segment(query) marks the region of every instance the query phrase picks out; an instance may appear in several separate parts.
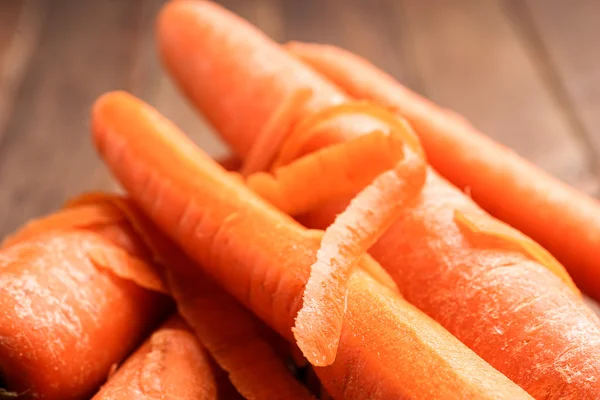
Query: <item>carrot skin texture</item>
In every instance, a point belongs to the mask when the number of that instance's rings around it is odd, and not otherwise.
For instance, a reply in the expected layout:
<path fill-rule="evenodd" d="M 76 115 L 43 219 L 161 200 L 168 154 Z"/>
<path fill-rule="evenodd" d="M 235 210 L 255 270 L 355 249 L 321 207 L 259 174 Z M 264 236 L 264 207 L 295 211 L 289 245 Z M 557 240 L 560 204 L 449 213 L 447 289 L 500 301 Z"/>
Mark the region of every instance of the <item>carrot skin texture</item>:
<path fill-rule="evenodd" d="M 108 243 L 92 232 L 51 232 L 8 247 L 0 252 L 0 326 L 0 371 L 10 390 L 26 392 L 27 396 L 48 399 L 80 399 L 90 395 L 105 378 L 112 364 L 124 358 L 142 338 L 159 318 L 165 307 L 165 298 L 142 288 L 130 281 L 119 278 L 107 270 L 97 268 L 87 255 L 85 249 L 96 246 L 100 240 L 104 246 Z"/>
<path fill-rule="evenodd" d="M 117 92 L 105 95 L 95 104 L 92 121 L 96 146 L 111 169 L 138 204 L 200 266 L 231 294 L 289 341 L 293 340 L 291 329 L 309 273 L 308 269 L 315 256 L 319 243 L 311 238 L 309 231 L 265 203 L 201 152 L 173 125 L 148 106 L 127 94 Z M 446 396 L 443 398 L 530 398 L 527 394 L 479 358 L 437 324 L 400 298 L 398 294 L 383 287 L 359 269 L 350 278 L 348 309 L 340 351 L 334 364 L 317 372 L 330 393 L 338 398 L 393 398 Z M 407 356 L 420 357 L 421 361 L 411 366 L 403 361 Z M 431 357 L 421 357 L 425 351 Z M 398 335 L 401 330 L 410 334 Z M 385 325 L 378 321 L 386 319 Z"/>
<path fill-rule="evenodd" d="M 292 376 L 285 363 L 272 344 L 274 334 L 261 322 L 226 293 L 192 263 L 184 257 L 169 257 L 171 263 L 166 272 L 168 285 L 178 305 L 179 312 L 194 330 L 196 334 L 221 367 L 227 371 L 233 384 L 245 398 L 254 400 L 285 399 L 309 400 L 314 398 L 303 385 Z"/>
<path fill-rule="evenodd" d="M 206 351 L 200 344 L 189 327 L 179 316 L 175 315 L 154 332 L 124 363 L 91 400 L 160 400 L 166 397 L 184 400 L 211 400 L 241 398 L 238 394 L 235 398 L 235 391 L 227 381 L 224 372 L 217 367 Z"/>
<path fill-rule="evenodd" d="M 490 218 L 463 194 L 429 170 L 424 192 L 413 207 L 387 232 L 371 252 L 398 281 L 400 290 L 408 300 L 435 318 L 484 358 L 510 377 L 536 397 L 543 398 L 596 398 L 600 392 L 598 377 L 600 371 L 598 319 L 582 307 L 582 301 L 549 270 L 520 252 L 486 248 L 487 241 L 468 242 L 454 221 L 455 208 L 475 213 L 482 218 Z M 203 98 L 202 87 L 213 84 L 215 71 L 199 69 L 190 58 L 180 57 L 180 48 L 173 49 L 168 46 L 171 41 L 185 42 L 189 53 L 195 52 L 197 58 L 218 59 L 215 63 L 226 63 L 233 77 L 245 76 L 246 81 L 232 80 L 229 84 L 221 82 L 219 88 L 229 88 L 240 108 L 254 99 L 246 94 L 267 90 L 254 86 L 267 85 L 292 87 L 296 75 L 304 77 L 294 90 L 311 86 L 306 80 L 305 65 L 297 63 L 294 71 L 289 71 L 290 61 L 284 61 L 288 69 L 268 82 L 252 79 L 253 74 L 262 75 L 263 64 L 239 56 L 235 50 L 238 42 L 250 37 L 251 46 L 272 49 L 273 44 L 246 27 L 236 27 L 236 19 L 227 20 L 225 11 L 217 18 L 212 17 L 218 7 L 204 3 L 173 6 L 163 15 L 161 47 L 163 57 L 197 71 L 192 80 L 181 74 L 174 74 L 204 114 L 234 117 L 240 115 L 212 97 Z M 364 124 L 346 124 L 343 129 L 325 131 L 324 139 L 314 138 L 310 151 L 373 131 Z M 242 146 L 241 135 L 244 143 L 252 142 L 253 131 L 241 129 L 237 132 L 215 119 L 216 128 L 229 130 L 225 136 L 234 148 Z M 343 210 L 343 202 L 340 208 L 328 207 L 328 212 L 317 211 L 301 218 L 321 227 L 330 225 L 336 212 Z M 215 44 L 207 44 L 199 33 L 207 29 L 229 33 L 226 39 L 220 41 L 221 53 L 214 52 Z M 464 290 L 468 277 L 476 278 L 475 271 L 483 271 L 478 277 L 483 293 L 479 294 Z M 466 321 L 477 321 L 475 334 L 463 333 Z M 327 95 L 316 90 L 311 101 L 327 104 L 331 100 L 318 98 Z M 270 103 L 282 102 L 286 95 L 273 91 Z M 544 322 L 542 330 L 524 320 L 524 314 L 532 321 Z M 405 277 L 419 275 L 420 285 L 411 284 Z M 324 77 L 314 79 L 315 87 L 321 87 Z M 423 287 L 427 287 L 430 299 L 423 299 Z M 520 325 L 508 327 L 512 318 L 520 321 Z M 509 284 L 498 287 L 499 276 Z M 405 228 L 405 219 L 412 219 L 411 224 Z M 504 352 L 498 354 L 499 341 Z M 494 318 L 496 314 L 503 315 L 502 319 Z M 565 364 L 555 363 L 560 358 Z M 538 351 L 543 345 L 547 351 Z M 335 98 L 344 93 L 337 91 Z M 186 14 L 187 20 L 178 16 Z M 566 312 L 557 313 L 556 308 Z M 277 68 L 269 66 L 271 72 Z M 440 229 L 432 229 L 432 224 Z M 535 371 L 529 374 L 522 371 Z"/>
<path fill-rule="evenodd" d="M 375 100 L 395 110 L 411 123 L 419 135 L 431 165 L 447 179 L 460 188 L 468 188 L 473 199 L 491 214 L 513 226 L 530 236 L 556 256 L 565 266 L 577 285 L 585 292 L 600 301 L 600 269 L 597 265 L 600 254 L 600 205 L 597 201 L 554 178 L 505 147 L 487 137 L 461 117 L 457 116 L 404 87 L 394 79 L 367 61 L 342 49 L 332 46 L 294 42 L 287 45 L 288 50 L 325 76 L 354 98 Z"/>

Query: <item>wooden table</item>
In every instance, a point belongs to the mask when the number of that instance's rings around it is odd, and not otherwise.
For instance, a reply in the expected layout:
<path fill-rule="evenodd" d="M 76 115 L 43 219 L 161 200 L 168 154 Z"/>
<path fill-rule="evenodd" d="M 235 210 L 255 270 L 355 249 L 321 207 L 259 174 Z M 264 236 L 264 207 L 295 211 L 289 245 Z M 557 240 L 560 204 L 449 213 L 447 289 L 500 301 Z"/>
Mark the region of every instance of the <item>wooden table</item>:
<path fill-rule="evenodd" d="M 600 141 L 600 0 L 437 0 L 431 1 L 409 0 L 366 1 L 362 0 L 229 0 L 221 2 L 251 21 L 280 42 L 292 39 L 333 43 L 364 55 L 411 87 L 443 105 L 463 113 L 479 128 L 565 181 L 589 193 L 597 195 Z M 0 5 L 0 238 L 30 218 L 55 210 L 68 197 L 89 189 L 113 189 L 117 188 L 95 154 L 90 142 L 88 124 L 90 105 L 99 94 L 112 89 L 126 89 L 148 101 L 173 119 L 211 154 L 221 154 L 226 150 L 182 99 L 160 67 L 155 50 L 152 31 L 154 18 L 163 1 L 157 0 L 1 0 Z"/>

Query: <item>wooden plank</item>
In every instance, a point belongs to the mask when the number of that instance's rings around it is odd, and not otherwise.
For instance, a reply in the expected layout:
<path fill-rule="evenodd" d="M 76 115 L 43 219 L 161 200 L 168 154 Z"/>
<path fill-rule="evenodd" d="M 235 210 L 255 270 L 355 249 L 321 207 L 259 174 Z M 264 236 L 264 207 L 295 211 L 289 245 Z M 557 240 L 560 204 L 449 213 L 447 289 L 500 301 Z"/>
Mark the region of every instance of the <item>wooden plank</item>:
<path fill-rule="evenodd" d="M 600 2 L 593 0 L 579 0 L 575 2 L 568 2 L 556 0 L 529 0 L 525 2 L 513 1 L 512 5 L 522 17 L 522 21 L 533 26 L 532 33 L 536 36 L 531 38 L 532 44 L 538 46 L 538 50 L 555 75 L 556 92 L 563 98 L 566 107 L 572 107 L 567 111 L 572 112 L 585 143 L 589 143 L 589 148 L 594 151 L 595 168 L 598 173 L 600 169 L 600 24 Z"/>
<path fill-rule="evenodd" d="M 403 16 L 399 9 L 399 3 L 393 0 L 386 1 L 366 2 L 359 0 L 336 0 L 324 1 L 313 0 L 300 2 L 282 1 L 285 19 L 285 40 L 295 40 L 333 44 L 347 49 L 368 59 L 381 68 L 394 76 L 409 87 L 417 90 L 420 86 L 418 76 L 413 69 L 414 64 L 411 59 L 407 56 L 408 44 L 403 22 Z"/>
<path fill-rule="evenodd" d="M 414 58 L 420 72 L 427 95 L 439 104 L 455 110 L 464 115 L 477 127 L 499 141 L 507 145 L 561 179 L 573 185 L 590 190 L 589 184 L 596 181 L 590 171 L 590 160 L 581 143 L 574 137 L 566 117 L 539 75 L 533 59 L 517 36 L 498 1 L 458 0 L 449 1 L 439 0 L 424 2 L 416 0 L 405 0 L 404 5 L 409 31 L 413 41 Z"/>
<path fill-rule="evenodd" d="M 28 219 L 59 207 L 65 199 L 87 189 L 112 188 L 112 181 L 96 155 L 91 143 L 88 125 L 90 105 L 99 94 L 112 89 L 130 89 L 131 82 L 132 51 L 138 38 L 137 24 L 142 0 L 123 2 L 118 1 L 84 2 L 76 0 L 56 0 L 48 3 L 47 21 L 15 105 L 0 152 L 0 236 L 13 230 Z"/>
<path fill-rule="evenodd" d="M 6 124 L 13 109 L 14 100 L 19 89 L 36 45 L 43 20 L 46 3 L 33 0 L 8 0 L 0 3 L 0 145 L 5 132 Z"/>

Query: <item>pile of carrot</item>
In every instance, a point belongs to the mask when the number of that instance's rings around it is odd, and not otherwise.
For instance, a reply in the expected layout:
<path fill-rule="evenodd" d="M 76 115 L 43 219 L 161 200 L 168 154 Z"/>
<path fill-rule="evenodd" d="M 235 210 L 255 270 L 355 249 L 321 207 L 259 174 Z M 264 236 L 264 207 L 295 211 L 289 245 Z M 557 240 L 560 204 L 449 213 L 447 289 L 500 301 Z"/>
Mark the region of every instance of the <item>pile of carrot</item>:
<path fill-rule="evenodd" d="M 594 264 L 600 243 L 600 204 L 549 177 L 484 136 L 462 120 L 413 93 L 360 57 L 330 46 L 298 43 L 279 46 L 245 21 L 212 2 L 183 0 L 166 4 L 158 17 L 157 39 L 163 63 L 190 100 L 230 145 L 236 157 L 219 164 L 192 143 L 177 127 L 149 105 L 122 91 L 105 94 L 93 105 L 91 125 L 94 144 L 105 163 L 127 192 L 126 196 L 97 192 L 71 199 L 60 211 L 32 221 L 4 240 L 0 248 L 0 399 L 317 399 L 600 399 L 600 320 L 583 301 L 581 291 L 600 300 L 600 273 Z M 459 189 L 469 186 L 472 199 Z"/>

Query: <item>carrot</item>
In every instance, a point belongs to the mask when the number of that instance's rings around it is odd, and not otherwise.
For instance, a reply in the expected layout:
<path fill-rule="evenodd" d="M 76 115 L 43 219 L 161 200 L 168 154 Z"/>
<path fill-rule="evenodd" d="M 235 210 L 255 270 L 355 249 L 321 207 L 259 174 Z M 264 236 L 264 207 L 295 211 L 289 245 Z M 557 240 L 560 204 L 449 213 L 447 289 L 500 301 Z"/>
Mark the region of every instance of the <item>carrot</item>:
<path fill-rule="evenodd" d="M 146 213 L 201 267 L 231 294 L 289 341 L 294 341 L 291 329 L 318 244 L 312 233 L 264 202 L 200 151 L 173 125 L 149 106 L 127 94 L 117 92 L 102 96 L 94 106 L 92 124 L 96 146 L 114 174 Z M 348 302 L 339 351 L 333 365 L 316 370 L 322 382 L 333 396 L 347 399 L 416 397 L 473 398 L 528 398 L 525 392 L 489 366 L 437 324 L 403 300 L 399 295 L 376 282 L 361 269 L 356 269 L 348 283 Z M 177 2 L 166 6 L 173 10 L 201 7 L 218 10 L 215 6 L 202 3 Z"/>
<path fill-rule="evenodd" d="M 155 259 L 167 268 L 162 271 L 162 277 L 169 292 L 175 298 L 180 313 L 197 335 L 199 339 L 220 366 L 228 372 L 232 383 L 245 398 L 254 399 L 304 399 L 312 398 L 304 387 L 292 377 L 283 359 L 272 344 L 279 339 L 250 313 L 246 311 L 202 272 L 186 257 L 139 212 L 134 205 L 124 199 L 113 196 L 104 198 L 121 209 L 128 215 L 132 224 L 153 253 Z M 79 199 L 76 204 L 85 204 L 90 201 L 98 201 L 98 194 Z"/>
<path fill-rule="evenodd" d="M 120 361 L 133 349 L 165 311 L 166 299 L 114 274 L 111 268 L 97 268 L 88 251 L 111 251 L 116 246 L 96 233 L 80 230 L 50 231 L 4 248 L 0 253 L 0 330 L 0 373 L 6 389 L 15 392 L 25 392 L 27 397 L 50 399 L 80 399 L 90 395 L 105 378 L 112 364 Z"/>
<path fill-rule="evenodd" d="M 177 302 L 179 311 L 189 323 L 220 366 L 229 372 L 233 384 L 244 397 L 250 399 L 314 399 L 307 389 L 291 375 L 285 363 L 272 347 L 267 328 L 250 313 L 243 308 L 191 263 L 184 261 L 173 262 L 167 272 L 167 279 L 172 293 Z"/>
<path fill-rule="evenodd" d="M 531 249 L 510 240 L 500 246 L 496 238 L 471 232 L 453 218 L 457 209 L 466 215 L 476 215 L 480 221 L 472 226 L 486 226 L 491 217 L 480 210 L 469 198 L 442 179 L 433 170 L 429 170 L 423 190 L 370 251 L 393 277 L 405 298 L 438 321 L 477 353 L 536 397 L 543 398 L 596 398 L 600 392 L 600 326 L 571 285 L 562 282 L 567 275 L 562 270 L 557 277 L 555 261 L 533 259 Z M 159 38 L 162 55 L 179 84 L 235 149 L 250 147 L 258 131 L 242 129 L 245 116 L 257 127 L 270 118 L 265 108 L 259 116 L 244 111 L 255 102 L 255 93 L 265 93 L 264 104 L 275 105 L 299 88 L 314 88 L 311 103 L 322 107 L 302 109 L 306 119 L 328 107 L 349 100 L 340 90 L 322 90 L 332 84 L 299 61 L 289 57 L 261 34 L 217 6 L 202 2 L 194 3 L 181 2 L 167 6 L 159 22 Z M 309 139 L 303 138 L 284 162 L 275 162 L 274 167 L 281 167 L 320 147 L 342 142 L 373 131 L 376 125 L 361 116 L 347 115 Z M 301 218 L 318 226 L 328 226 L 344 205 L 340 209 L 328 204 Z M 227 66 L 225 74 L 215 68 L 202 68 L 206 65 Z M 266 66 L 258 60 L 273 60 Z M 237 128 L 227 121 L 236 119 Z M 231 98 L 235 99 L 235 107 L 231 107 Z M 283 144 L 280 157 L 288 145 Z M 193 79 L 186 71 L 194 71 Z M 342 335 L 340 351 L 344 348 Z"/>
<path fill-rule="evenodd" d="M 488 138 L 460 117 L 443 109 L 417 94 L 402 86 L 394 79 L 365 60 L 344 50 L 330 46 L 294 42 L 287 45 L 287 49 L 314 68 L 355 98 L 368 99 L 381 103 L 395 110 L 414 126 L 422 141 L 430 163 L 443 175 L 460 188 L 468 187 L 474 200 L 493 215 L 529 235 L 563 262 L 576 284 L 595 299 L 600 300 L 600 285 L 594 284 L 600 280 L 600 268 L 596 268 L 600 250 L 600 204 L 595 200 L 555 179 L 500 144 Z"/>
<path fill-rule="evenodd" d="M 127 359 L 124 363 L 92 399 L 97 400 L 138 399 L 145 400 L 169 398 L 187 400 L 204 400 L 241 398 L 225 378 L 223 371 L 218 368 L 203 347 L 198 341 L 187 324 L 176 314 L 154 332 L 136 352 Z"/>
<path fill-rule="evenodd" d="M 164 65 L 177 77 L 179 82 L 186 82 L 207 73 L 215 77 L 225 77 L 212 82 L 204 88 L 202 94 L 189 92 L 189 96 L 199 109 L 211 109 L 209 99 L 216 99 L 227 93 L 230 110 L 236 113 L 236 118 L 230 118 L 230 113 L 224 112 L 205 115 L 211 123 L 217 126 L 229 143 L 236 143 L 233 149 L 237 154 L 245 158 L 253 146 L 255 137 L 260 134 L 275 109 L 286 99 L 290 99 L 303 86 L 296 84 L 305 81 L 310 84 L 305 87 L 312 89 L 312 97 L 303 105 L 302 110 L 317 110 L 324 106 L 332 105 L 343 100 L 334 86 L 324 80 L 317 78 L 317 74 L 307 69 L 303 69 L 292 86 L 281 80 L 271 85 L 272 77 L 284 73 L 296 71 L 297 62 L 281 52 L 277 46 L 272 45 L 258 53 L 254 52 L 255 46 L 251 46 L 252 42 L 261 43 L 267 38 L 255 32 L 248 38 L 239 38 L 222 31 L 213 31 L 208 27 L 197 22 L 187 14 L 173 11 L 177 7 L 167 8 L 158 19 L 158 46 L 166 46 L 162 52 Z M 222 54 L 225 48 L 235 51 L 241 59 L 254 60 L 262 60 L 263 68 L 254 72 L 241 69 L 235 64 L 229 64 L 227 59 L 222 57 L 197 57 L 197 53 L 188 51 L 197 45 L 196 40 L 202 40 L 210 54 Z M 244 29 L 253 30 L 247 22 L 235 16 L 225 15 L 201 4 L 200 7 L 205 7 L 210 18 L 228 23 L 234 18 L 233 25 Z M 240 93 L 236 88 L 235 82 L 245 82 L 251 79 L 259 80 L 265 84 L 255 86 L 262 91 Z M 164 23 L 169 18 L 168 24 L 177 24 L 192 33 L 197 32 L 196 36 L 180 36 Z M 179 8 L 192 7 L 185 0 Z M 182 91 L 188 91 L 192 87 L 182 86 Z M 189 62 L 184 64 L 179 61 L 187 57 Z M 318 86 L 313 83 L 316 78 L 322 83 Z M 246 96 L 253 98 L 254 102 L 248 102 Z M 177 39 L 171 37 L 172 33 L 178 35 Z M 324 99 L 328 100 L 326 104 L 320 102 Z"/>

